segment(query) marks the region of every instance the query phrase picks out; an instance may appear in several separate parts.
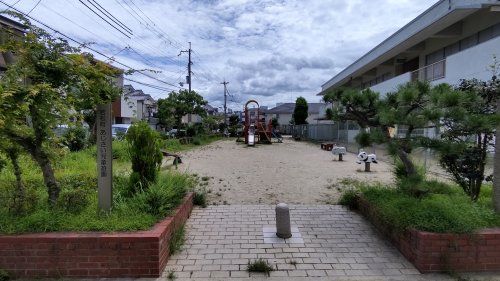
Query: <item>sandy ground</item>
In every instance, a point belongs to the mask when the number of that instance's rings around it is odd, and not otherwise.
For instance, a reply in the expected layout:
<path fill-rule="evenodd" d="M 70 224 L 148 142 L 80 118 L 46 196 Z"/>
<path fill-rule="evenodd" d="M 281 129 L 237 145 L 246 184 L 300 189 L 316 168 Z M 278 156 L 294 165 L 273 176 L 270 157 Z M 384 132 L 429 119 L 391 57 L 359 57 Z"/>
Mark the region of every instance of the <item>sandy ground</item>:
<path fill-rule="evenodd" d="M 182 154 L 183 163 L 178 167 L 179 170 L 198 175 L 201 187 L 207 189 L 209 193 L 209 204 L 274 204 L 278 202 L 298 204 L 337 203 L 341 186 L 338 181 L 345 178 L 352 178 L 364 181 L 392 182 L 391 165 L 381 161 L 377 164 L 372 164 L 372 172 L 368 173 L 363 172 L 364 165 L 355 164 L 356 158 L 354 154 L 344 155 L 344 162 L 338 162 L 331 153 L 320 149 L 318 145 L 305 142 L 298 142 L 291 139 L 285 139 L 283 143 L 275 143 L 271 145 L 258 145 L 254 147 L 249 147 L 241 143 L 237 143 L 233 140 L 224 140 L 186 152 Z"/>

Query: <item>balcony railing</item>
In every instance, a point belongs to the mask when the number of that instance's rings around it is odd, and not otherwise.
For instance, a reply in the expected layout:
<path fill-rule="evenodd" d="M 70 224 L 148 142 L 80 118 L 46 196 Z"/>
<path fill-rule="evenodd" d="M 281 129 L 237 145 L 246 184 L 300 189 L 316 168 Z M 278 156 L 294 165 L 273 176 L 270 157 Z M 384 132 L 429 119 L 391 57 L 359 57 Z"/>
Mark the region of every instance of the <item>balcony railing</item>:
<path fill-rule="evenodd" d="M 421 68 L 412 72 L 411 73 L 411 81 L 417 81 L 415 80 L 426 81 L 432 81 L 444 78 L 445 77 L 446 69 L 446 59 L 442 60 L 434 63 Z"/>

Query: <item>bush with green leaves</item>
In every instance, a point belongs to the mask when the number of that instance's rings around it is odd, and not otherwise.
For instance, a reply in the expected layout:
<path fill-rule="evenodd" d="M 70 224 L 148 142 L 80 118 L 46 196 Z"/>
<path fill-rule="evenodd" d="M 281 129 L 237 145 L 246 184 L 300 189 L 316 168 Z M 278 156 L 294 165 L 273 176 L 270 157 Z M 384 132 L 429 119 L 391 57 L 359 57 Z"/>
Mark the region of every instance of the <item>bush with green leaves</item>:
<path fill-rule="evenodd" d="M 158 175 L 162 160 L 161 145 L 161 139 L 158 133 L 151 128 L 146 122 L 141 121 L 141 122 L 136 123 L 130 127 L 126 136 L 126 139 L 128 143 L 130 157 L 132 164 L 132 172 L 130 176 L 130 193 L 133 194 L 141 190 L 146 190 L 150 185 L 155 183 Z"/>
<path fill-rule="evenodd" d="M 434 181 L 423 181 L 421 188 L 428 191 L 419 198 L 402 191 L 398 188 L 383 186 L 366 186 L 361 188 L 361 195 L 372 205 L 373 209 L 377 210 L 381 220 L 386 223 L 397 232 L 400 232 L 411 229 L 441 233 L 471 233 L 480 229 L 500 226 L 500 216 L 495 215 L 491 207 L 491 188 L 486 188 L 485 197 L 475 202 L 471 202 L 466 195 L 463 194 L 458 187 L 445 184 Z"/>
<path fill-rule="evenodd" d="M 7 271 L 6 271 L 2 269 L 0 269 L 0 281 L 6 281 L 10 280 L 10 276 Z"/>
<path fill-rule="evenodd" d="M 200 190 L 196 191 L 195 192 L 193 200 L 194 205 L 201 206 L 199 207 L 205 208 L 207 205 L 206 192 L 205 190 L 199 191 Z"/>
<path fill-rule="evenodd" d="M 88 206 L 89 202 L 89 191 L 82 188 L 77 188 L 75 189 L 63 189 L 57 201 L 56 205 L 60 210 L 71 213 L 79 213 Z"/>
<path fill-rule="evenodd" d="M 150 185 L 148 189 L 142 191 L 135 194 L 135 196 L 131 199 L 134 204 L 140 211 L 145 212 L 159 218 L 169 214 L 170 211 L 176 206 L 181 203 L 182 200 L 187 191 L 187 187 L 192 185 L 190 177 L 186 176 L 170 177 L 167 175 L 161 175 L 156 183 Z"/>
<path fill-rule="evenodd" d="M 70 151 L 79 151 L 83 149 L 87 146 L 88 142 L 88 133 L 87 129 L 82 126 L 72 126 L 68 128 L 68 130 L 63 134 L 62 139 L 62 141 L 65 146 L 67 146 Z"/>
<path fill-rule="evenodd" d="M 338 203 L 341 205 L 348 207 L 350 209 L 356 209 L 358 206 L 357 201 L 359 197 L 359 191 L 353 188 L 349 188 L 343 191 Z"/>

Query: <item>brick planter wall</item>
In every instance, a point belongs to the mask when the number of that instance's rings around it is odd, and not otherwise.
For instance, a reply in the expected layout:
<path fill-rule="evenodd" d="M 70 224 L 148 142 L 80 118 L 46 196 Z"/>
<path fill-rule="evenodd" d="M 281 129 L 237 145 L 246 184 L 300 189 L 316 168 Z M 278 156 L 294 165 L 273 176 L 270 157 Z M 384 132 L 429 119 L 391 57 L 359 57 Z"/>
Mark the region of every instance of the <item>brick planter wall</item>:
<path fill-rule="evenodd" d="M 485 229 L 473 234 L 460 234 L 434 233 L 415 230 L 410 230 L 403 233 L 395 233 L 387 223 L 382 221 L 376 209 L 368 201 L 363 198 L 358 198 L 358 210 L 373 223 L 376 228 L 384 235 L 390 239 L 399 250 L 421 273 L 451 271 L 460 272 L 483 271 L 500 271 L 500 229 Z"/>
<path fill-rule="evenodd" d="M 193 194 L 189 193 L 173 214 L 155 225 L 152 229 L 146 231 L 105 233 L 99 232 L 68 232 L 46 233 L 0 236 L 0 268 L 5 270 L 15 277 L 31 278 L 38 277 L 159 277 L 166 265 L 169 255 L 169 242 L 172 234 L 188 219 L 193 207 Z"/>

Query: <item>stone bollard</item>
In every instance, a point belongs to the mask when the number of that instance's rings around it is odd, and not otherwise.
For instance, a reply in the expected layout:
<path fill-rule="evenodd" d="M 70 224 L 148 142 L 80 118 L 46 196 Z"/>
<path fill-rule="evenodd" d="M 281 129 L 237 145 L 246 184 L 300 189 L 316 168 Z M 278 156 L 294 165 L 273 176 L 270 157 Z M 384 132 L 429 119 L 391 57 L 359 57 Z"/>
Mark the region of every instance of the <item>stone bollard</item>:
<path fill-rule="evenodd" d="M 280 238 L 288 238 L 292 237 L 290 219 L 290 213 L 287 204 L 283 203 L 278 203 L 275 209 L 276 211 L 276 235 Z"/>

